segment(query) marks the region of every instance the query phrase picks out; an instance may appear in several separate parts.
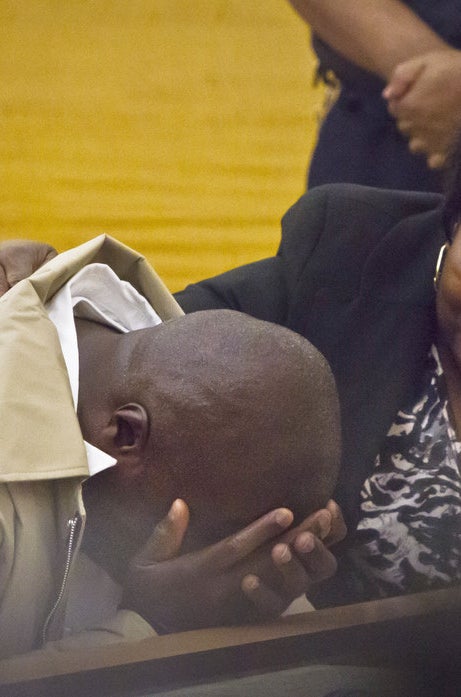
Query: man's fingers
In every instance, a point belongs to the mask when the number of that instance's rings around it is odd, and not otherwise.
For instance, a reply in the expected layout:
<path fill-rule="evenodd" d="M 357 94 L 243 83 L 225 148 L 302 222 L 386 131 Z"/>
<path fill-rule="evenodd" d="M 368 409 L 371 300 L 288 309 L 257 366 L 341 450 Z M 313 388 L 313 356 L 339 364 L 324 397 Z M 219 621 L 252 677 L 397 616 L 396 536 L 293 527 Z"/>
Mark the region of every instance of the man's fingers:
<path fill-rule="evenodd" d="M 280 537 L 280 542 L 291 544 L 301 532 L 309 531 L 321 539 L 325 538 L 330 534 L 332 521 L 330 511 L 326 508 L 314 512 L 305 519 L 297 526 L 289 530 Z"/>
<path fill-rule="evenodd" d="M 253 605 L 256 615 L 265 618 L 276 618 L 285 610 L 289 603 L 266 585 L 262 581 L 257 575 L 249 574 L 242 579 L 241 586 L 241 590 L 251 603 Z"/>
<path fill-rule="evenodd" d="M 293 514 L 289 509 L 281 508 L 270 512 L 240 531 L 205 550 L 207 563 L 212 562 L 222 569 L 230 568 L 273 538 L 278 536 L 293 523 Z"/>
<path fill-rule="evenodd" d="M 317 583 L 333 576 L 337 568 L 337 563 L 334 556 L 321 541 L 309 532 L 299 534 L 293 544 L 293 548 L 298 558 L 309 576 L 311 583 Z"/>
<path fill-rule="evenodd" d="M 280 542 L 293 543 L 297 536 L 303 532 L 310 532 L 318 538 L 323 541 L 326 546 L 330 546 L 342 540 L 346 536 L 347 530 L 343 515 L 341 509 L 335 501 L 330 499 L 324 508 L 313 513 L 305 519 L 297 526 L 289 530 L 281 536 Z"/>
<path fill-rule="evenodd" d="M 310 580 L 306 571 L 302 564 L 287 544 L 279 543 L 272 550 L 272 559 L 276 568 L 278 569 L 286 603 L 287 606 L 297 597 L 308 592 L 310 584 Z"/>
<path fill-rule="evenodd" d="M 280 542 L 274 545 L 271 551 L 272 569 L 270 574 L 266 568 L 264 573 L 254 568 L 242 578 L 241 589 L 251 601 L 260 614 L 269 617 L 280 614 L 289 606 L 294 599 L 311 591 L 313 586 L 335 574 L 337 566 L 336 559 L 321 541 L 311 532 L 300 532 L 292 544 Z M 332 505 L 332 512 L 337 513 Z"/>
<path fill-rule="evenodd" d="M 310 522 L 309 525 L 299 527 L 300 532 L 304 531 L 308 531 L 323 541 L 330 533 L 332 521 L 330 512 L 326 509 L 321 509 L 313 514 L 310 518 Z"/>
<path fill-rule="evenodd" d="M 140 566 L 148 566 L 153 563 L 165 561 L 174 558 L 179 554 L 183 539 L 187 529 L 189 521 L 189 510 L 185 502 L 181 499 L 176 499 L 173 503 L 167 515 L 156 526 L 150 538 L 135 557 L 135 563 Z"/>
<path fill-rule="evenodd" d="M 329 512 L 331 517 L 331 526 L 330 531 L 326 537 L 321 538 L 325 546 L 329 547 L 341 541 L 346 537 L 347 531 L 347 527 L 340 506 L 331 498 L 327 503 L 326 508 Z"/>

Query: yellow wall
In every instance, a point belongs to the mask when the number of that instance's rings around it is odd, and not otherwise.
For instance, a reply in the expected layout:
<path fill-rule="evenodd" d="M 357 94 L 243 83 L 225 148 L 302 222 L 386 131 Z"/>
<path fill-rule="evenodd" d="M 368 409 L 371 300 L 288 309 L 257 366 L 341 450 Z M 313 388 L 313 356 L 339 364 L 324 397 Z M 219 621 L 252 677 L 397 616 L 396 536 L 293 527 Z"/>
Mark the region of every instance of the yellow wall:
<path fill-rule="evenodd" d="M 146 254 L 173 291 L 198 279 L 273 253 L 279 237 L 279 218 L 303 190 L 306 165 L 315 134 L 321 94 L 312 89 L 313 59 L 308 49 L 307 29 L 283 0 L 18 0 L 0 0 L 1 88 L 0 119 L 0 239 L 27 237 L 49 241 L 61 250 L 105 231 Z"/>

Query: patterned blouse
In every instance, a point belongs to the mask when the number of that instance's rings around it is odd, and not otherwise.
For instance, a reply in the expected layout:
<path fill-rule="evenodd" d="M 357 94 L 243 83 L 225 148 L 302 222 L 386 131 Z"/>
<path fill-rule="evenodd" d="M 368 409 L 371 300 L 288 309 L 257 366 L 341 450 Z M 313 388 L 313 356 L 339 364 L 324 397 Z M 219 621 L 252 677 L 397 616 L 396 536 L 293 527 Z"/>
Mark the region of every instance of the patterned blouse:
<path fill-rule="evenodd" d="M 429 352 L 420 398 L 408 410 L 400 411 L 388 434 L 384 445 L 376 460 L 373 474 L 365 481 L 361 493 L 361 519 L 357 530 L 356 543 L 348 555 L 349 582 L 364 599 L 437 588 L 461 580 L 461 495 L 460 458 L 461 446 L 450 423 L 447 410 L 447 393 L 443 372 L 436 347 Z"/>

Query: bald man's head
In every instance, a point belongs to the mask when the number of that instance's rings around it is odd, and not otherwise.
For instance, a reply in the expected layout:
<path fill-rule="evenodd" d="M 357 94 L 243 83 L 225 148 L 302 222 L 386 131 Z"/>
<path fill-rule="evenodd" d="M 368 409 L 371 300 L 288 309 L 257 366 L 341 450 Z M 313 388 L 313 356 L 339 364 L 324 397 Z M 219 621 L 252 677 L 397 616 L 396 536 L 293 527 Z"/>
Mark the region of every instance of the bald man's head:
<path fill-rule="evenodd" d="M 79 413 L 87 440 L 117 456 L 120 465 L 104 477 L 114 485 L 108 488 L 99 487 L 98 497 L 108 501 L 116 494 L 117 502 L 128 501 L 142 512 L 136 525 L 139 535 L 144 535 L 139 520 L 154 521 L 166 511 L 174 498 L 183 497 L 192 511 L 188 545 L 192 548 L 210 543 L 240 528 L 272 508 L 287 505 L 299 518 L 324 505 L 332 493 L 339 463 L 339 410 L 333 378 L 325 360 L 317 350 L 302 337 L 284 328 L 231 311 L 207 311 L 192 314 L 154 328 L 122 335 L 106 330 L 104 342 L 98 341 L 99 351 L 110 351 L 104 363 L 106 391 L 96 388 L 103 377 L 101 367 L 96 377 L 83 376 Z M 107 447 L 103 426 L 117 406 L 142 405 L 146 421 L 136 466 L 131 471 L 124 458 L 137 434 L 126 434 L 131 425 L 122 424 L 118 440 L 123 442 L 122 453 Z M 95 407 L 96 399 L 100 416 L 96 419 L 87 418 L 87 406 Z M 100 511 L 114 510 L 114 501 L 109 506 L 98 504 Z M 95 341 L 91 347 L 94 374 Z"/>

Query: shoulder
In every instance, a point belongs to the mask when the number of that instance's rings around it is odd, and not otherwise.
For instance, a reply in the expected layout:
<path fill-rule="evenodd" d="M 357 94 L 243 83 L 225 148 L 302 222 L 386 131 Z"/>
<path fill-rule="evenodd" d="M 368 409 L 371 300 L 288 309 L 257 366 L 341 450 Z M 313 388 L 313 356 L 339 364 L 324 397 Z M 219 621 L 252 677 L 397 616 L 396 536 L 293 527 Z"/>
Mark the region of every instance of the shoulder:
<path fill-rule="evenodd" d="M 405 218 L 438 209 L 443 198 L 438 194 L 389 190 L 350 184 L 329 184 L 314 188 L 305 194 L 287 211 L 282 220 L 282 230 L 285 237 L 304 230 L 308 230 L 317 224 L 332 231 L 340 232 L 349 229 L 345 226 L 353 224 L 363 227 L 373 222 L 377 228 L 384 231 Z"/>
<path fill-rule="evenodd" d="M 328 259 L 331 265 L 332 258 L 341 258 L 343 264 L 347 258 L 363 259 L 378 245 L 393 244 L 392 239 L 402 228 L 411 236 L 420 236 L 440 225 L 440 206 L 443 199 L 440 195 L 417 192 L 394 191 L 349 184 L 331 184 L 317 187 L 305 194 L 291 207 L 282 220 L 282 240 L 279 253 L 284 259 L 285 264 L 292 266 L 294 271 L 302 268 L 308 258 L 315 257 L 320 264 Z"/>

